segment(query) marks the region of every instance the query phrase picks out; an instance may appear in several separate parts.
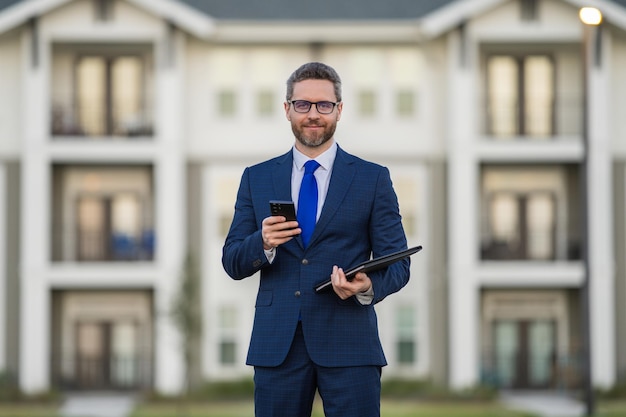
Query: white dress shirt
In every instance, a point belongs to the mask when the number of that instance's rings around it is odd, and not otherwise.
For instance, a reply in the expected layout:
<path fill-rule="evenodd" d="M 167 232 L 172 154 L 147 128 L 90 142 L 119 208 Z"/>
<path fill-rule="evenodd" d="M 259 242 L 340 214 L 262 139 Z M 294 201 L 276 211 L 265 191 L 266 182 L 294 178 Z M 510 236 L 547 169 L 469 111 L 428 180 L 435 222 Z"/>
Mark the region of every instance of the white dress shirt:
<path fill-rule="evenodd" d="M 313 159 L 321 165 L 314 173 L 318 188 L 318 204 L 316 217 L 316 221 L 318 220 L 322 210 L 328 190 L 331 175 L 337 151 L 337 145 L 334 141 L 330 148 L 320 155 Z M 303 154 L 294 147 L 293 150 L 293 161 L 291 183 L 292 201 L 294 202 L 297 213 L 300 187 L 304 173 L 304 164 L 312 159 Z M 373 300 L 373 287 L 368 292 L 356 294 L 358 301 L 364 305 L 369 305 Z M 272 263 L 276 254 L 275 248 L 264 251 L 269 262 Z M 347 265 L 343 267 L 351 267 Z"/>

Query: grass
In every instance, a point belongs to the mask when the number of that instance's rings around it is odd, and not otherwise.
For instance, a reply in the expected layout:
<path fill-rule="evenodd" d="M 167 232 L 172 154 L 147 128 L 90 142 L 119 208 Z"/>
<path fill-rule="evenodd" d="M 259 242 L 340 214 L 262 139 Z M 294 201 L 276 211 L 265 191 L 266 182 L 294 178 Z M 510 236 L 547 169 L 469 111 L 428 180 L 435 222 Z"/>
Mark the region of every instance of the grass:
<path fill-rule="evenodd" d="M 381 406 L 381 417 L 536 417 L 531 414 L 505 409 L 496 401 L 456 402 L 448 403 L 436 401 L 395 400 L 383 399 Z M 240 401 L 227 401 L 193 402 L 186 404 L 177 404 L 173 402 L 151 402 L 140 404 L 130 417 L 250 417 L 254 416 L 253 405 L 249 399 Z M 0 402 L 0 417 L 61 417 L 58 413 L 58 404 L 24 403 L 13 404 Z M 597 404 L 595 417 L 626 417 L 626 399 L 617 400 L 601 400 Z M 323 417 L 323 410 L 320 402 L 316 402 L 313 413 L 313 417 Z"/>
<path fill-rule="evenodd" d="M 58 407 L 53 405 L 37 404 L 26 403 L 14 404 L 0 403 L 0 417 L 62 417 L 57 414 Z"/>
<path fill-rule="evenodd" d="M 481 403 L 446 404 L 442 403 L 417 402 L 408 400 L 396 401 L 383 400 L 381 407 L 381 416 L 386 417 L 532 417 L 531 414 L 512 411 L 503 408 L 495 402 Z M 232 402 L 201 404 L 197 403 L 184 407 L 171 404 L 145 404 L 138 407 L 131 417 L 250 417 L 254 415 L 254 411 L 252 402 L 245 401 L 236 403 Z M 316 402 L 313 413 L 313 417 L 324 417 L 321 403 Z"/>

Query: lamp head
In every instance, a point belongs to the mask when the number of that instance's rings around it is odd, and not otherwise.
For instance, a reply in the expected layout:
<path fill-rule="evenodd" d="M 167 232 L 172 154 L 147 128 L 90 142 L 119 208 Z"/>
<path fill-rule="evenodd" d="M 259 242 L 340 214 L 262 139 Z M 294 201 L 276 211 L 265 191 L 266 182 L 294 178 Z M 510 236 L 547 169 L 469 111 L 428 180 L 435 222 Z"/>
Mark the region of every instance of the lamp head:
<path fill-rule="evenodd" d="M 602 21 L 602 14 L 600 10 L 594 7 L 582 7 L 579 11 L 579 17 L 582 22 L 587 25 L 591 25 L 598 26 Z"/>

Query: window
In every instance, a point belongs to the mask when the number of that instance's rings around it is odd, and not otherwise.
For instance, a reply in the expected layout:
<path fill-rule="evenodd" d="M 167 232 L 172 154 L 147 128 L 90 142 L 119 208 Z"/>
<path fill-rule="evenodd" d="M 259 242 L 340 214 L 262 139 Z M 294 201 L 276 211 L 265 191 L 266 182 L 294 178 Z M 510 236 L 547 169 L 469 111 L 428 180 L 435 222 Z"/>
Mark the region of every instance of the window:
<path fill-rule="evenodd" d="M 54 43 L 52 49 L 50 92 L 50 131 L 55 138 L 60 137 L 77 136 L 101 139 L 153 136 L 153 126 L 153 46 L 149 44 L 116 44 L 78 42 L 74 43 Z M 94 7 L 101 3 L 93 3 Z"/>
<path fill-rule="evenodd" d="M 532 192 L 514 192 L 500 191 L 494 193 L 489 200 L 487 209 L 489 220 L 490 239 L 483 252 L 483 256 L 488 259 L 525 259 L 544 260 L 555 259 L 555 198 L 551 193 L 538 191 Z"/>
<path fill-rule="evenodd" d="M 58 262 L 148 261 L 154 259 L 155 249 L 154 216 L 154 205 L 152 187 L 152 169 L 148 166 L 75 166 L 55 165 L 53 170 L 51 256 L 53 261 Z"/>
<path fill-rule="evenodd" d="M 414 93 L 409 90 L 399 90 L 396 94 L 396 111 L 399 116 L 410 116 L 414 115 L 415 111 L 415 100 Z"/>
<path fill-rule="evenodd" d="M 101 320 L 103 321 L 79 321 L 76 325 L 77 354 L 76 358 L 77 382 L 81 388 L 126 388 L 135 387 L 139 381 L 138 363 L 137 328 L 136 324 L 131 322 Z"/>
<path fill-rule="evenodd" d="M 403 227 L 408 237 L 416 237 L 420 235 L 420 230 L 418 222 L 420 209 L 419 204 L 420 187 L 415 177 L 415 172 L 411 172 L 402 174 L 398 169 L 394 174 L 394 186 L 399 202 L 401 209 Z"/>
<path fill-rule="evenodd" d="M 547 320 L 496 320 L 494 324 L 495 352 L 495 368 L 500 386 L 504 388 L 546 388 L 553 378 L 554 366 L 553 359 L 555 355 L 555 325 L 553 321 Z"/>
<path fill-rule="evenodd" d="M 138 195 L 130 192 L 121 192 L 113 194 L 89 194 L 79 196 L 77 204 L 78 220 L 78 257 L 79 261 L 126 260 L 153 259 L 153 239 L 150 232 L 142 230 L 142 207 Z"/>
<path fill-rule="evenodd" d="M 416 331 L 415 327 L 415 311 L 413 306 L 402 306 L 397 309 L 396 314 L 396 329 L 397 339 L 396 343 L 397 359 L 398 363 L 406 365 L 415 363 L 416 359 L 416 350 L 415 335 Z"/>
<path fill-rule="evenodd" d="M 264 116 L 269 116 L 273 115 L 276 107 L 275 98 L 273 92 L 268 90 L 263 90 L 258 92 L 257 97 L 257 111 L 259 115 Z"/>
<path fill-rule="evenodd" d="M 96 56 L 84 56 L 79 59 L 76 70 L 77 78 L 76 96 L 80 130 L 84 134 L 88 136 L 106 136 L 111 135 L 124 136 L 151 135 L 152 131 L 144 104 L 143 68 L 144 64 L 142 58 L 137 56 L 118 56 L 114 57 Z"/>
<path fill-rule="evenodd" d="M 214 187 L 215 191 L 215 195 L 212 199 L 213 203 L 218 207 L 218 215 L 217 219 L 216 230 L 219 234 L 215 237 L 222 242 L 226 238 L 232 222 L 234 214 L 234 207 L 233 202 L 236 201 L 236 194 L 239 187 L 240 177 L 239 178 L 240 173 L 236 169 L 231 176 L 221 178 L 217 180 Z"/>
<path fill-rule="evenodd" d="M 223 90 L 218 93 L 218 111 L 221 116 L 234 116 L 236 111 L 236 96 L 234 91 L 230 90 Z"/>
<path fill-rule="evenodd" d="M 237 311 L 235 307 L 225 306 L 220 309 L 219 314 L 219 323 L 220 341 L 219 352 L 220 356 L 219 360 L 222 365 L 234 365 L 236 361 L 237 346 L 235 338 L 238 318 L 237 317 Z"/>
<path fill-rule="evenodd" d="M 368 90 L 363 90 L 359 92 L 358 98 L 359 108 L 359 112 L 361 116 L 371 116 L 375 115 L 376 111 L 376 95 L 374 91 Z"/>
<path fill-rule="evenodd" d="M 481 240 L 482 260 L 571 260 L 580 259 L 581 232 L 581 220 L 579 187 L 580 181 L 580 167 L 576 164 L 558 165 L 484 165 L 481 170 Z"/>
<path fill-rule="evenodd" d="M 495 55 L 488 58 L 487 67 L 487 129 L 489 134 L 499 138 L 504 138 L 516 136 L 523 136 L 535 138 L 545 138 L 555 134 L 554 124 L 555 102 L 554 64 L 552 59 L 545 55 L 529 55 L 523 56 Z"/>

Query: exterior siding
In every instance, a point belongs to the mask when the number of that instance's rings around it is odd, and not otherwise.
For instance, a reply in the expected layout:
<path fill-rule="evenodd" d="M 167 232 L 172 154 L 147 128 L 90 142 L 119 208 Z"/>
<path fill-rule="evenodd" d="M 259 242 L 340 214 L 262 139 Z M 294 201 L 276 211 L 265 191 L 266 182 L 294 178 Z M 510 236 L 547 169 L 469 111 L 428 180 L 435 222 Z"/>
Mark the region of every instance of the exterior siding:
<path fill-rule="evenodd" d="M 519 348 L 534 336 L 550 332 L 554 354 L 567 360 L 578 357 L 574 347 L 581 342 L 581 285 L 585 276 L 580 254 L 582 211 L 578 205 L 583 157 L 581 28 L 574 5 L 564 0 L 539 1 L 538 21 L 522 21 L 518 1 L 475 2 L 481 13 L 469 13 L 449 2 L 396 2 L 415 14 L 398 20 L 374 19 L 378 5 L 367 1 L 361 16 L 342 8 L 349 20 L 290 20 L 279 14 L 280 26 L 263 19 L 244 21 L 245 11 L 224 3 L 215 15 L 191 1 L 179 16 L 174 2 L 163 13 L 121 0 L 116 0 L 111 21 L 95 21 L 93 2 L 68 1 L 43 13 L 31 24 L 23 21 L 0 36 L 0 91 L 5 98 L 0 105 L 0 230 L 6 239 L 0 243 L 0 306 L 6 319 L 0 326 L 0 366 L 17 375 L 26 393 L 49 389 L 55 366 L 49 355 L 69 342 L 57 334 L 81 314 L 78 306 L 67 314 L 64 298 L 74 306 L 93 299 L 103 302 L 135 294 L 151 307 L 134 313 L 151 335 L 149 384 L 166 394 L 180 391 L 184 375 L 179 333 L 168 317 L 186 254 L 196 257 L 202 279 L 203 338 L 195 348 L 193 381 L 248 378 L 252 371 L 245 363 L 259 277 L 236 283 L 227 277 L 221 266 L 221 249 L 231 218 L 240 176 L 245 167 L 288 150 L 294 142 L 283 109 L 285 79 L 304 61 L 319 60 L 330 63 L 343 76 L 344 112 L 335 135 L 340 147 L 390 168 L 410 242 L 426 247 L 413 261 L 410 286 L 377 307 L 382 341 L 390 363 L 384 377 L 427 378 L 455 389 L 511 377 L 510 384 L 531 383 L 488 368 L 483 358 L 520 337 Z M 626 200 L 626 126 L 619 113 L 626 101 L 626 33 L 615 24 L 601 29 L 602 65 L 592 68 L 589 77 L 591 253 L 594 381 L 598 387 L 608 387 L 626 376 L 626 263 Z M 115 58 L 141 57 L 126 66 L 141 75 L 135 87 L 144 111 L 152 113 L 153 128 L 133 136 L 118 133 L 61 135 L 52 131 L 52 104 L 57 98 L 69 109 L 82 93 L 78 73 L 98 79 L 100 69 L 115 78 Z M 518 125 L 514 134 L 499 136 L 489 121 L 491 61 L 494 56 L 519 63 L 538 55 L 550 68 L 555 95 L 550 135 L 538 137 Z M 149 259 L 81 261 L 76 243 L 55 231 L 82 229 L 78 197 L 87 195 L 86 209 L 115 212 L 115 197 L 140 193 L 139 210 L 153 230 L 153 253 Z M 554 204 L 554 231 L 541 249 L 560 248 L 543 260 L 524 254 L 485 255 L 484 242 L 501 249 L 489 201 L 499 191 L 503 202 L 527 213 L 541 204 Z M 130 331 L 103 307 L 92 311 L 105 325 L 85 327 L 86 332 Z M 133 172 L 139 168 L 150 178 L 141 185 L 109 175 L 110 171 Z M 421 30 L 444 20 L 437 12 L 462 25 L 452 24 L 430 39 Z M 196 20 L 187 23 L 185 12 L 216 25 L 202 37 Z M 92 166 L 84 176 L 68 180 L 61 173 Z M 116 89 L 107 83 L 108 98 L 99 102 L 105 108 L 115 100 Z M 95 57 L 94 69 L 79 68 L 84 57 Z M 71 257 L 57 256 L 57 238 Z M 78 191 L 63 201 L 68 182 Z M 113 120 L 112 108 L 101 111 Z"/>

